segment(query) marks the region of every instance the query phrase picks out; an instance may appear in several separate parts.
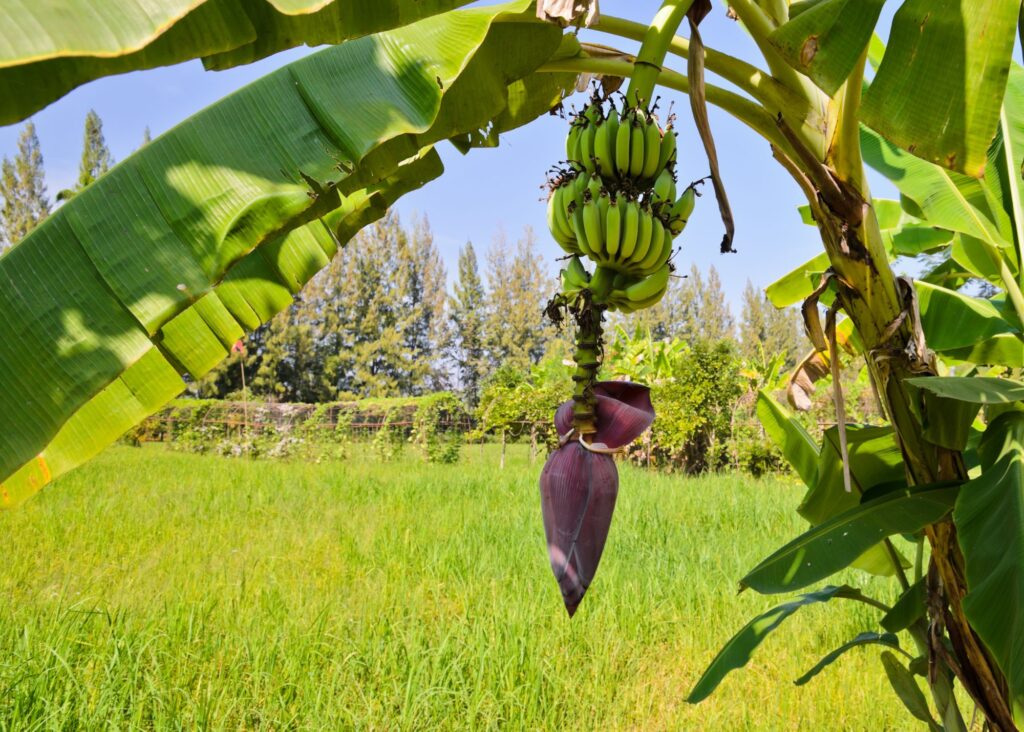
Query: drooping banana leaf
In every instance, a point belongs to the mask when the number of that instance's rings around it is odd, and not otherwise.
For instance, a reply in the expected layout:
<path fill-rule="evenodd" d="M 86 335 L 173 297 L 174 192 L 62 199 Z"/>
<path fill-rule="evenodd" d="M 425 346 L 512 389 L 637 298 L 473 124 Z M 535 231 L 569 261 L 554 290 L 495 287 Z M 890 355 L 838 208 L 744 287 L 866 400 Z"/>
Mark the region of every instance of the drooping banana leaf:
<path fill-rule="evenodd" d="M 1019 327 L 1013 322 L 1011 313 L 1003 312 L 992 301 L 967 295 L 919 280 L 914 283 L 920 304 L 921 320 L 928 347 L 944 356 L 977 364 L 1017 367 L 1024 366 L 1024 344 Z"/>
<path fill-rule="evenodd" d="M 893 143 L 927 161 L 975 177 L 983 176 L 987 152 L 996 130 L 1013 48 L 1020 5 L 1019 0 L 905 0 L 895 14 L 883 60 L 863 98 L 861 121 Z"/>
<path fill-rule="evenodd" d="M 960 486 L 952 484 L 920 486 L 891 490 L 876 498 L 865 501 L 817 525 L 771 554 L 750 571 L 740 582 L 741 587 L 749 587 L 764 595 L 798 590 L 823 579 L 849 566 L 882 539 L 893 535 L 914 533 L 928 524 L 937 522 L 952 510 Z"/>
<path fill-rule="evenodd" d="M 550 107 L 575 80 L 563 74 L 561 87 L 529 83 L 531 72 L 560 49 L 562 31 L 521 12 L 529 5 L 523 0 L 504 6 L 457 11 L 331 48 L 282 68 L 203 111 L 142 148 L 64 206 L 0 259 L 0 463 L 0 506 L 15 505 L 57 475 L 82 462 L 183 389 L 182 374 L 199 377 L 227 355 L 231 342 L 291 304 L 292 297 L 359 227 L 379 216 L 397 196 L 441 174 L 433 143 L 472 133 L 501 118 L 506 128 L 526 120 L 509 106 L 511 88 L 519 111 Z M 526 88 L 547 95 L 544 101 L 522 98 Z"/>
<path fill-rule="evenodd" d="M 1005 212 L 995 209 L 991 195 L 986 190 L 984 181 L 940 167 L 905 152 L 867 128 L 861 127 L 861 142 L 865 162 L 892 182 L 902 194 L 918 206 L 920 217 L 933 226 L 967 234 L 990 243 L 994 246 L 1008 246 L 1009 242 L 1003 235 L 999 221 L 1006 218 Z"/>
<path fill-rule="evenodd" d="M 709 665 L 695 685 L 687 698 L 688 703 L 696 704 L 708 697 L 718 686 L 727 674 L 746 665 L 759 645 L 788 618 L 803 607 L 829 601 L 834 598 L 843 598 L 854 599 L 861 597 L 860 591 L 849 586 L 827 586 L 813 592 L 804 594 L 786 603 L 771 609 L 753 619 L 731 638 Z"/>
<path fill-rule="evenodd" d="M 953 514 L 964 559 L 968 591 L 963 603 L 964 612 L 1005 675 L 1014 707 L 1021 708 L 1024 701 L 1024 543 L 1024 413 L 1010 412 L 994 420 L 986 430 L 979 447 L 983 475 L 963 485 Z"/>
<path fill-rule="evenodd" d="M 0 126 L 22 120 L 83 83 L 109 75 L 170 65 L 202 57 L 207 68 L 222 69 L 250 62 L 299 45 L 313 46 L 336 43 L 403 26 L 466 4 L 468 0 L 168 0 L 144 2 L 96 2 L 92 0 L 10 0 L 0 5 L 0 110 Z"/>
<path fill-rule="evenodd" d="M 770 40 L 786 61 L 797 70 L 809 76 L 816 84 L 830 95 L 834 95 L 850 74 L 870 40 L 885 0 L 823 0 L 799 13 L 772 33 Z"/>

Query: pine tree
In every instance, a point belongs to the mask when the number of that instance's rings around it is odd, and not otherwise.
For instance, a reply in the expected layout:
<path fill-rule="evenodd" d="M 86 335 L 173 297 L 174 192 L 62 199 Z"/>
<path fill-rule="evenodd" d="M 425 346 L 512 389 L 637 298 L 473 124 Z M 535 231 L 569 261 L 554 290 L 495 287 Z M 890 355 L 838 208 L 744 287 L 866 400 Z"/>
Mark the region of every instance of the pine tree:
<path fill-rule="evenodd" d="M 152 137 L 150 128 L 147 124 L 144 129 L 143 136 L 143 143 L 142 141 L 143 146 L 147 144 L 152 141 Z"/>
<path fill-rule="evenodd" d="M 531 228 L 527 228 L 513 250 L 503 232 L 499 233 L 488 253 L 488 297 L 486 331 L 486 345 L 491 369 L 506 363 L 523 370 L 540 361 L 554 332 L 543 312 L 544 304 L 554 291 L 555 285 L 545 274 L 542 260 L 535 249 L 535 237 Z"/>
<path fill-rule="evenodd" d="M 83 150 L 80 162 L 76 191 L 80 191 L 95 181 L 113 165 L 114 161 L 103 135 L 102 120 L 94 110 L 90 110 L 86 116 L 84 125 Z"/>
<path fill-rule="evenodd" d="M 724 340 L 733 340 L 735 336 L 734 320 L 722 289 L 721 281 L 716 269 L 713 265 L 708 268 L 708 276 L 706 285 L 695 278 L 695 284 L 699 284 L 697 295 L 696 321 L 688 339 L 691 343 L 701 339 L 713 342 Z M 696 274 L 698 271 L 694 265 L 692 272 Z"/>
<path fill-rule="evenodd" d="M 456 370 L 459 387 L 465 401 L 471 406 L 475 406 L 479 399 L 481 382 L 488 372 L 485 356 L 484 328 L 486 316 L 486 293 L 479 271 L 476 253 L 470 241 L 460 251 L 458 262 L 458 277 L 453 287 L 454 293 L 449 299 L 450 338 L 448 348 L 449 357 Z"/>
<path fill-rule="evenodd" d="M 740 327 L 740 352 L 743 357 L 749 359 L 757 359 L 761 357 L 762 348 L 766 356 L 771 357 L 779 353 L 786 353 L 786 368 L 792 368 L 809 347 L 802 333 L 802 326 L 799 313 L 794 308 L 778 309 L 774 307 L 764 294 L 756 289 L 749 279 L 743 293 L 743 306 Z"/>
<path fill-rule="evenodd" d="M 268 323 L 261 345 L 259 366 L 250 375 L 252 394 L 287 402 L 318 402 L 328 400 L 332 395 L 325 392 L 321 375 L 322 361 L 316 347 L 317 329 L 315 311 L 317 300 L 315 287 L 309 292 L 304 291 L 287 310 L 279 314 Z"/>
<path fill-rule="evenodd" d="M 50 204 L 47 198 L 42 154 L 34 123 L 28 121 L 18 139 L 18 152 L 13 162 L 5 157 L 0 165 L 0 196 L 3 200 L 3 207 L 0 211 L 0 250 L 17 243 L 46 218 L 50 211 Z"/>
<path fill-rule="evenodd" d="M 404 370 L 399 387 L 401 394 L 418 395 L 443 388 L 445 380 L 441 360 L 446 325 L 444 317 L 447 275 L 427 219 L 423 217 L 414 223 L 411 233 L 398 240 L 399 248 L 397 253 L 398 275 L 397 297 L 400 304 L 398 311 L 399 319 L 397 326 L 402 335 Z"/>

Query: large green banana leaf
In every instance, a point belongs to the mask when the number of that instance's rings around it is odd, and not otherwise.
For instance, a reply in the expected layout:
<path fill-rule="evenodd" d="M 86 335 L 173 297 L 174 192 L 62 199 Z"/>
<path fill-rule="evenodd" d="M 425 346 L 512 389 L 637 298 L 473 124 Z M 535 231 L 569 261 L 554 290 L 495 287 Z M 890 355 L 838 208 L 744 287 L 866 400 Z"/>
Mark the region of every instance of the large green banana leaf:
<path fill-rule="evenodd" d="M 532 72 L 560 50 L 562 31 L 523 12 L 529 3 L 520 0 L 505 6 L 456 11 L 333 47 L 284 67 L 204 110 L 132 155 L 69 202 L 0 259 L 0 436 L 0 507 L 17 504 L 55 476 L 84 461 L 183 389 L 183 376 L 200 377 L 227 355 L 230 343 L 289 305 L 293 296 L 358 228 L 381 214 L 397 196 L 441 174 L 440 162 L 431 145 L 451 137 L 482 145 L 481 128 L 507 129 L 554 105 L 574 82 L 572 74 L 540 81 Z M 570 54 L 576 51 L 575 39 L 565 36 Z"/>
<path fill-rule="evenodd" d="M 870 40 L 885 0 L 823 0 L 796 15 L 771 34 L 771 42 L 790 65 L 809 76 L 818 86 L 830 95 L 834 95 L 849 76 Z"/>
<path fill-rule="evenodd" d="M 865 93 L 860 115 L 863 121 L 890 141 L 928 161 L 974 177 L 983 176 L 987 152 L 996 130 L 1016 33 L 1021 0 L 905 0 L 894 17 L 885 54 L 870 86 Z"/>
<path fill-rule="evenodd" d="M 1024 708 L 1024 578 L 1021 573 L 1024 562 L 1024 413 L 1012 412 L 996 418 L 986 429 L 979 448 L 982 470 L 981 476 L 965 484 L 960 492 L 954 512 L 958 538 L 963 553 L 968 592 L 963 602 L 964 612 L 1005 675 L 1014 708 Z"/>
<path fill-rule="evenodd" d="M 250 62 L 299 45 L 332 44 L 403 26 L 466 4 L 470 0 L 150 0 L 127 2 L 97 2 L 93 0 L 6 0 L 0 4 L 0 119 L 0 126 L 20 121 L 87 81 L 114 74 L 175 64 L 202 57 L 207 68 L 222 69 Z"/>

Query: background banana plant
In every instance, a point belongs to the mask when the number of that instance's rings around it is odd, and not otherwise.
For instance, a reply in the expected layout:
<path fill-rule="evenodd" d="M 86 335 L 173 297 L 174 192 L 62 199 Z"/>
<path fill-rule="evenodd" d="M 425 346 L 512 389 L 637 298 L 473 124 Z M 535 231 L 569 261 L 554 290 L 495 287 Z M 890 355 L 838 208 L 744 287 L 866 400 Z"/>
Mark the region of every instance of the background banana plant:
<path fill-rule="evenodd" d="M 750 572 L 743 585 L 769 593 L 801 589 L 851 564 L 894 575 L 904 594 L 892 608 L 845 587 L 826 586 L 757 619 L 727 646 L 690 697 L 702 699 L 782 621 L 807 604 L 848 598 L 877 608 L 887 634 L 861 634 L 813 667 L 808 679 L 853 646 L 910 644 L 910 664 L 883 651 L 883 669 L 911 714 L 935 728 L 966 729 L 952 687 L 961 683 L 993 729 L 1013 729 L 1024 706 L 1024 580 L 1024 484 L 1018 473 L 1024 454 L 1017 386 L 973 380 L 942 386 L 949 368 L 968 376 L 1024 368 L 1020 185 L 1024 150 L 1024 77 L 1011 62 L 1020 1 L 903 0 L 884 47 L 874 34 L 883 0 L 729 0 L 728 5 L 758 46 L 758 59 L 739 60 L 712 49 L 675 33 L 686 9 L 698 20 L 711 3 L 668 0 L 651 26 L 608 15 L 596 20 L 594 30 L 643 43 L 640 58 L 681 57 L 732 83 L 734 92 L 611 48 L 581 45 L 573 32 L 540 20 L 526 0 L 466 10 L 456 1 L 181 0 L 102 7 L 76 0 L 55 14 L 48 3 L 9 3 L 0 13 L 0 93 L 3 124 L 20 120 L 89 79 L 201 57 L 209 69 L 245 63 L 295 45 L 338 44 L 275 72 L 186 121 L 115 167 L 0 259 L 0 506 L 13 506 L 108 444 L 226 356 L 231 342 L 277 313 L 351 236 L 402 194 L 442 175 L 434 145 L 448 139 L 463 150 L 496 143 L 500 134 L 543 114 L 574 90 L 578 74 L 631 77 L 707 98 L 759 134 L 807 199 L 807 219 L 819 228 L 825 252 L 769 289 L 776 304 L 800 301 L 825 285 L 817 297 L 846 314 L 834 333 L 817 333 L 816 344 L 835 361 L 839 335 L 863 356 L 890 426 L 836 428 L 818 447 L 767 393 L 758 410 L 809 489 L 801 513 L 815 526 Z M 913 287 L 895 277 L 890 260 L 930 252 L 942 260 Z M 901 192 L 900 202 L 872 201 L 864 164 L 890 179 Z M 971 278 L 987 281 L 996 293 L 978 297 L 959 290 Z M 916 678 L 926 681 L 936 722 Z M 572 4 L 585 15 L 592 3 Z"/>

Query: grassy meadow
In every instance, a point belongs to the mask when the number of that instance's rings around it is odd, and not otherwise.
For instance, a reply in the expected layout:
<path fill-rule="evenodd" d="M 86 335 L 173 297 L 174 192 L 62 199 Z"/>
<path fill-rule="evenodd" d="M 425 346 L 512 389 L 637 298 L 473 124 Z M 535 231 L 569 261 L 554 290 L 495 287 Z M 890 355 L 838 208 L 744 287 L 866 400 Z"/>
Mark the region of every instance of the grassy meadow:
<path fill-rule="evenodd" d="M 721 644 L 747 620 L 781 600 L 735 591 L 742 572 L 802 527 L 793 510 L 802 492 L 794 481 L 727 476 L 682 478 L 623 468 L 619 504 L 600 572 L 575 618 L 569 622 L 547 563 L 536 488 L 540 463 L 530 466 L 525 450 L 513 449 L 503 472 L 492 449 L 468 448 L 457 466 L 426 465 L 414 454 L 389 463 L 354 460 L 319 464 L 243 460 L 117 447 L 48 488 L 19 510 L 0 515 L 0 730 L 84 729 L 515 730 L 904 730 L 917 724 L 891 695 L 873 648 L 854 650 L 801 689 L 791 683 L 821 656 L 860 631 L 878 629 L 867 607 L 847 601 L 804 609 L 775 632 L 746 669 L 731 674 L 713 697 L 694 707 L 684 697 Z M 893 599 L 887 583 L 850 576 L 883 600 Z"/>

